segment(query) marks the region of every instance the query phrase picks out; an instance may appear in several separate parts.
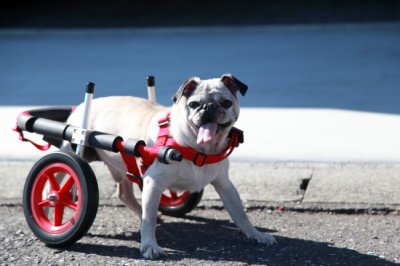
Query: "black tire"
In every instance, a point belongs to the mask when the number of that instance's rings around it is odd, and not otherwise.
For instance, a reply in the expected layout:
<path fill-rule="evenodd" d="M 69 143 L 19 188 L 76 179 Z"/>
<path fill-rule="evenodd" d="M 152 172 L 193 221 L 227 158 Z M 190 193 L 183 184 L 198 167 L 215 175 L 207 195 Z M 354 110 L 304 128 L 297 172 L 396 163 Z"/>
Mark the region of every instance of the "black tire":
<path fill-rule="evenodd" d="M 203 194 L 203 190 L 199 192 L 190 193 L 189 197 L 181 204 L 172 206 L 170 205 L 165 205 L 160 202 L 159 208 L 158 208 L 161 213 L 168 216 L 179 217 L 183 217 L 183 216 L 191 211 L 197 206 L 201 199 Z"/>
<path fill-rule="evenodd" d="M 89 230 L 95 219 L 97 212 L 99 200 L 98 184 L 95 175 L 88 163 L 75 154 L 69 153 L 55 152 L 45 156 L 35 163 L 28 175 L 25 184 L 23 194 L 23 205 L 25 217 L 28 224 L 33 233 L 42 241 L 48 245 L 56 247 L 65 246 L 76 242 Z M 64 177 L 60 177 L 60 173 L 69 173 Z M 70 213 L 71 218 L 68 218 L 68 213 Z"/>

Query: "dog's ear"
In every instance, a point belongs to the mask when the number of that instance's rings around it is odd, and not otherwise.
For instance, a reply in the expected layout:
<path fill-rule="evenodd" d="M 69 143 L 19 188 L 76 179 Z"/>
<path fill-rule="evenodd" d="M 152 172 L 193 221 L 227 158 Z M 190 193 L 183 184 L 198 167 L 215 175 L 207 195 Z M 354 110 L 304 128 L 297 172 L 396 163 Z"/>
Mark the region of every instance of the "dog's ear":
<path fill-rule="evenodd" d="M 195 90 L 198 84 L 200 79 L 197 77 L 192 77 L 183 82 L 183 83 L 180 87 L 176 93 L 173 97 L 173 101 L 174 103 L 178 103 L 182 97 L 182 96 L 187 97 L 189 97 L 191 93 Z"/>
<path fill-rule="evenodd" d="M 243 83 L 232 75 L 230 74 L 225 74 L 221 76 L 221 80 L 226 87 L 236 96 L 237 91 L 239 91 L 243 97 L 245 95 L 248 89 L 248 86 Z"/>

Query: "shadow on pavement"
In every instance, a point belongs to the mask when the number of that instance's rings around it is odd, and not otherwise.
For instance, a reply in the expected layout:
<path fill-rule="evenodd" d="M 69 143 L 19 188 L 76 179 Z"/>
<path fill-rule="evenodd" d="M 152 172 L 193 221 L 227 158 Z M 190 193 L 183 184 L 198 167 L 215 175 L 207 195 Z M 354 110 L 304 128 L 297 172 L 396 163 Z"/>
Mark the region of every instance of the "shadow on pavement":
<path fill-rule="evenodd" d="M 237 262 L 252 264 L 283 265 L 397 265 L 375 256 L 363 254 L 351 249 L 335 247 L 330 243 L 276 236 L 279 245 L 271 246 L 266 248 L 260 245 L 256 245 L 247 241 L 234 224 L 226 220 L 215 220 L 191 216 L 187 216 L 185 222 L 174 221 L 166 223 L 161 221 L 157 228 L 157 238 L 159 245 L 167 252 L 167 256 L 155 262 L 183 262 L 183 260 L 197 261 L 201 264 L 212 262 L 224 262 L 228 263 Z M 110 246 L 106 244 L 94 244 L 78 243 L 72 246 L 67 250 L 81 253 L 130 259 L 142 259 L 139 249 L 140 233 L 134 231 L 132 235 L 120 234 L 114 235 L 89 233 L 86 237 L 127 241 L 127 245 Z M 272 231 L 262 228 L 257 228 L 262 232 Z M 133 241 L 133 246 L 128 243 Z"/>

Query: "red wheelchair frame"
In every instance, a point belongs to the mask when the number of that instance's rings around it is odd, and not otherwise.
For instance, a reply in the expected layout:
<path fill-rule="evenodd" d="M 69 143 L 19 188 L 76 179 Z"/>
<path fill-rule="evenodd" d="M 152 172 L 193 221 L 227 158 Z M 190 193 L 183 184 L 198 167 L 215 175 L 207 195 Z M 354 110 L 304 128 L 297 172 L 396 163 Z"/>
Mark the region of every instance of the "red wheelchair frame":
<path fill-rule="evenodd" d="M 52 145 L 59 148 L 64 140 L 76 146 L 76 154 L 59 151 L 47 154 L 36 162 L 27 177 L 23 194 L 23 204 L 25 217 L 30 228 L 39 239 L 51 246 L 63 246 L 76 242 L 89 230 L 97 214 L 99 195 L 96 177 L 89 164 L 83 158 L 84 147 L 90 147 L 120 153 L 126 165 L 128 179 L 142 187 L 142 173 L 137 164 L 137 158 L 156 159 L 165 164 L 182 161 L 182 155 L 175 149 L 168 147 L 148 147 L 143 140 L 128 139 L 124 141 L 122 137 L 102 132 L 87 129 L 91 103 L 94 91 L 94 83 L 88 83 L 86 91 L 84 104 L 85 110 L 81 127 L 75 127 L 65 123 L 74 108 L 68 107 L 46 108 L 32 110 L 21 113 L 18 117 L 15 129 L 20 135 L 20 140 L 29 141 L 41 150 L 46 150 Z M 179 193 L 174 191 L 165 191 L 160 200 L 159 210 L 166 215 L 175 216 L 183 216 L 197 206 L 201 199 L 203 191 L 192 193 L 185 191 Z M 24 131 L 42 135 L 47 144 L 39 145 L 24 137 Z M 155 101 L 154 78 L 148 77 L 149 100 Z"/>

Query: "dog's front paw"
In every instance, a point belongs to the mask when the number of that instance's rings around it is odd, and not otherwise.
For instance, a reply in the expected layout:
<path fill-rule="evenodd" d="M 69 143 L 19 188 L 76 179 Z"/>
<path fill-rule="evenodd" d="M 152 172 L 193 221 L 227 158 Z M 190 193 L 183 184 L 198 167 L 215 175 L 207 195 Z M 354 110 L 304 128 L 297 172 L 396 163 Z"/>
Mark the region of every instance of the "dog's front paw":
<path fill-rule="evenodd" d="M 165 255 L 164 251 L 156 244 L 143 244 L 141 247 L 141 253 L 144 258 L 153 260 Z"/>
<path fill-rule="evenodd" d="M 257 232 L 256 234 L 249 236 L 248 235 L 249 240 L 255 243 L 260 244 L 265 244 L 268 246 L 272 245 L 276 245 L 277 243 L 276 239 L 271 235 L 267 233 Z"/>

